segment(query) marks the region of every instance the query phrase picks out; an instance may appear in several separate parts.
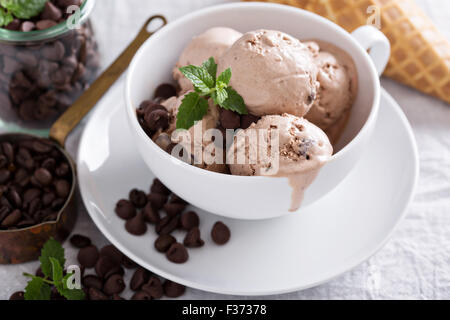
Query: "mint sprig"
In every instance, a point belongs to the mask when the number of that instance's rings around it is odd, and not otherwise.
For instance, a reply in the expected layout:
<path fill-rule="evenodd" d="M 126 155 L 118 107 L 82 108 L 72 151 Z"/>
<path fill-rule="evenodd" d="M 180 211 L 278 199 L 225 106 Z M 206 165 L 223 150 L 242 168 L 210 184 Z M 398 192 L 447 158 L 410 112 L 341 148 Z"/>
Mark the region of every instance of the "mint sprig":
<path fill-rule="evenodd" d="M 0 26 L 5 26 L 9 24 L 13 20 L 13 16 L 20 19 L 29 19 L 41 13 L 44 8 L 45 4 L 48 0 L 0 0 Z"/>
<path fill-rule="evenodd" d="M 242 114 L 248 113 L 244 100 L 229 84 L 232 76 L 231 68 L 226 69 L 217 78 L 217 64 L 212 56 L 200 66 L 196 66 L 190 65 L 179 69 L 185 77 L 191 81 L 194 87 L 195 92 L 188 93 L 183 100 L 178 112 L 176 126 L 177 129 L 188 129 L 194 125 L 196 121 L 200 121 L 206 114 L 208 110 L 208 99 L 211 98 L 215 104 L 222 108 Z"/>
<path fill-rule="evenodd" d="M 81 300 L 85 299 L 85 295 L 82 289 L 69 289 L 67 284 L 73 274 L 66 274 L 64 277 L 63 269 L 65 262 L 64 253 L 64 249 L 59 242 L 51 238 L 44 245 L 41 251 L 41 255 L 39 259 L 41 263 L 41 269 L 44 274 L 44 278 L 30 274 L 24 272 L 24 276 L 31 278 L 26 287 L 24 296 L 26 300 L 50 300 L 51 296 L 51 286 L 55 286 L 58 292 L 63 296 L 69 300 Z"/>

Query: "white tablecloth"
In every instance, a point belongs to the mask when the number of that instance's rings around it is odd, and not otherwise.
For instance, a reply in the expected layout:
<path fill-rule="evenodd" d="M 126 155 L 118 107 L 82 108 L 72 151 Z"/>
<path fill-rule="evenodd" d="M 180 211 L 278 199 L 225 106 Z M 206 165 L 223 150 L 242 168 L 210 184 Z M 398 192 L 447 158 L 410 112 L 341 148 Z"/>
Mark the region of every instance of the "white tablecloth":
<path fill-rule="evenodd" d="M 419 147 L 421 166 L 421 176 L 417 192 L 406 217 L 385 247 L 373 257 L 351 271 L 326 284 L 304 291 L 263 298 L 282 299 L 450 299 L 450 105 L 425 95 L 387 79 L 383 79 L 382 84 L 394 97 L 402 107 L 412 125 Z M 108 65 L 132 39 L 141 25 L 148 16 L 159 13 L 164 15 L 171 21 L 187 13 L 206 6 L 233 1 L 224 0 L 98 0 L 93 17 L 104 65 Z M 21 272 L 33 272 L 39 264 L 34 262 L 16 266 L 0 266 L 0 299 L 8 299 L 11 293 L 24 288 L 26 281 Z M 443 32 L 450 38 L 450 1 L 436 0 L 417 0 Z M 75 232 L 85 234 L 91 237 L 97 246 L 108 243 L 84 211 L 80 215 Z M 231 299 L 236 297 L 215 294 L 189 289 L 183 299 Z M 75 155 L 82 126 L 69 138 L 68 147 Z M 75 250 L 65 243 L 69 263 L 76 263 Z"/>

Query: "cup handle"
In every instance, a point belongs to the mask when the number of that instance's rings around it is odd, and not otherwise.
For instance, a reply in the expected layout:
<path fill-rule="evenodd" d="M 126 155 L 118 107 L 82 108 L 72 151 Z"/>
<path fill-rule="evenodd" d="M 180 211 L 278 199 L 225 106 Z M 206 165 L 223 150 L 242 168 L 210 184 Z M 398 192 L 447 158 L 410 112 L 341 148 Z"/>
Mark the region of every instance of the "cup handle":
<path fill-rule="evenodd" d="M 387 37 L 380 31 L 376 27 L 365 25 L 367 26 L 362 26 L 353 31 L 352 35 L 356 40 L 364 49 L 369 51 L 368 53 L 372 60 L 377 71 L 380 76 L 384 71 L 386 67 L 390 57 L 390 43 Z"/>

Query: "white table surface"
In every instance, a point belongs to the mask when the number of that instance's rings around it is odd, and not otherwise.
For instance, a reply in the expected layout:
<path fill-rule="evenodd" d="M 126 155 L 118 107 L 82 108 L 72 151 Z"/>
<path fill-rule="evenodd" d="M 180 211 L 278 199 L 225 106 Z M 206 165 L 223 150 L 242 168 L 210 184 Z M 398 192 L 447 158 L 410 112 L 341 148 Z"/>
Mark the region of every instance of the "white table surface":
<path fill-rule="evenodd" d="M 418 143 L 421 165 L 421 175 L 417 192 L 405 218 L 385 247 L 373 257 L 351 271 L 326 284 L 300 292 L 260 298 L 281 299 L 450 299 L 450 105 L 422 94 L 388 79 L 382 79 L 382 85 L 399 103 L 412 125 Z M 228 0 L 98 0 L 92 17 L 103 60 L 103 66 L 107 66 L 132 39 L 145 19 L 152 14 L 163 14 L 171 21 L 189 12 L 211 5 L 234 1 Z M 38 265 L 37 261 L 17 266 L 0 266 L 0 299 L 8 299 L 13 292 L 24 289 L 27 280 L 22 276 L 22 272 L 34 272 Z M 436 0 L 416 0 L 432 19 L 450 40 L 450 1 Z M 75 232 L 88 235 L 96 245 L 101 246 L 108 243 L 93 223 L 81 205 L 79 218 Z M 183 299 L 233 299 L 238 297 L 213 294 L 192 289 L 188 289 Z M 75 156 L 82 125 L 69 137 L 68 148 Z M 76 263 L 76 251 L 67 242 L 65 246 L 69 264 Z M 128 291 L 124 296 L 130 296 Z"/>

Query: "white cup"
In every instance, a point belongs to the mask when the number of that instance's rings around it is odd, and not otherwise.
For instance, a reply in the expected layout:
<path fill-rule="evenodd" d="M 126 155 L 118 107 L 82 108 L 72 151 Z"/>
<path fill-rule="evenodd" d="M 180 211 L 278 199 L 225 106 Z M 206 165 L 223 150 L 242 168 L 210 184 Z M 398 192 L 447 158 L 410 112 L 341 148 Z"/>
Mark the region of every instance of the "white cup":
<path fill-rule="evenodd" d="M 331 43 L 343 49 L 351 55 L 357 67 L 359 83 L 359 90 L 349 122 L 338 146 L 338 151 L 322 169 L 314 182 L 306 191 L 302 206 L 307 206 L 318 200 L 336 187 L 348 175 L 358 162 L 374 130 L 380 103 L 380 85 L 379 76 L 386 66 L 390 53 L 389 40 L 374 27 L 366 26 L 359 28 L 350 34 L 337 25 L 315 14 L 288 6 L 264 3 L 233 3 L 208 8 L 195 12 L 169 24 L 154 35 L 144 44 L 134 58 L 129 69 L 126 82 L 126 106 L 129 123 L 141 156 L 155 175 L 175 193 L 193 205 L 215 214 L 233 218 L 251 220 L 273 218 L 288 214 L 296 214 L 289 211 L 292 191 L 287 178 L 261 177 L 247 177 L 219 174 L 200 169 L 173 158 L 154 143 L 141 128 L 136 118 L 136 107 L 153 92 L 158 84 L 171 81 L 171 71 L 183 49 L 193 37 L 212 27 L 230 27 L 244 33 L 255 29 L 269 29 L 282 31 L 300 39 L 317 39 Z"/>

